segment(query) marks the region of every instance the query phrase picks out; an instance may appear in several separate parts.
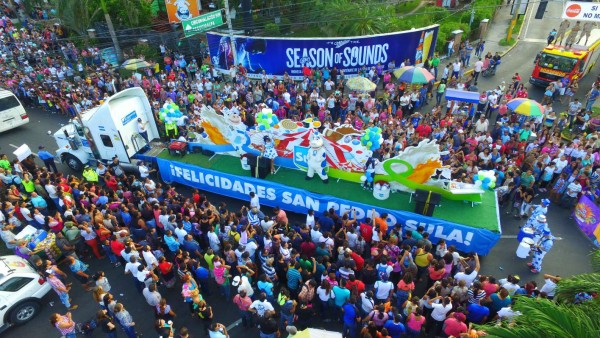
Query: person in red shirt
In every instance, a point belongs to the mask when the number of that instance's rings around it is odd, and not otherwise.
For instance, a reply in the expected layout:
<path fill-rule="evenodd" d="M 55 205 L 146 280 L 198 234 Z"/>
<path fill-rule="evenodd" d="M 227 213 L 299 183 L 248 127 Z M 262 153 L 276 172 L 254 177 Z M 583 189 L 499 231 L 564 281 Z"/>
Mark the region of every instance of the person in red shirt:
<path fill-rule="evenodd" d="M 424 123 L 419 124 L 415 130 L 420 137 L 423 138 L 427 138 L 431 135 L 432 129 L 430 125 L 429 126 L 429 121 L 425 120 Z"/>
<path fill-rule="evenodd" d="M 356 271 L 360 272 L 363 268 L 365 263 L 364 259 L 359 255 L 354 252 L 355 251 L 350 251 L 350 256 L 354 261 L 356 265 Z"/>
<path fill-rule="evenodd" d="M 316 252 L 316 247 L 314 243 L 310 240 L 310 237 L 307 237 L 301 245 L 300 247 L 301 251 L 302 254 L 307 256 L 308 257 L 314 257 Z"/>
<path fill-rule="evenodd" d="M 367 223 L 361 223 L 360 226 L 360 232 L 362 237 L 365 241 L 366 243 L 371 244 L 372 241 L 373 229 L 371 225 Z M 369 221 L 371 220 L 367 219 L 368 223 Z"/>
<path fill-rule="evenodd" d="M 125 248 L 124 244 L 117 240 L 117 239 L 116 235 L 112 235 L 110 241 L 110 246 L 111 250 L 117 257 L 121 257 L 121 251 L 125 249 Z"/>
<path fill-rule="evenodd" d="M 112 190 L 112 191 L 116 191 L 118 188 L 118 183 L 115 178 L 114 176 L 107 175 L 107 178 L 105 178 L 105 182 L 106 186 Z"/>
<path fill-rule="evenodd" d="M 362 281 L 358 280 L 354 274 L 349 274 L 349 279 L 346 283 L 345 287 L 349 290 L 350 290 L 352 294 L 358 297 L 365 289 L 365 285 Z"/>

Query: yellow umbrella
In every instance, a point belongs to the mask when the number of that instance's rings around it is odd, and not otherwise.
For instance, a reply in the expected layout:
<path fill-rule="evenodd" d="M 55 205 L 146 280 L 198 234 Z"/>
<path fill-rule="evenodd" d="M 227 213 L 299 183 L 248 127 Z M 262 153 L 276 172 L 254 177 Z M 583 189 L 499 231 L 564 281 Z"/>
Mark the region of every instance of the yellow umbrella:
<path fill-rule="evenodd" d="M 140 59 L 135 58 L 137 59 L 131 59 L 127 60 L 123 63 L 121 67 L 125 69 L 135 71 L 139 69 L 146 68 L 150 67 L 151 65 L 147 61 Z"/>
<path fill-rule="evenodd" d="M 349 89 L 357 91 L 366 92 L 370 92 L 375 90 L 377 86 L 377 85 L 368 79 L 364 77 L 360 76 L 356 76 L 358 77 L 353 77 L 347 80 L 346 85 Z"/>

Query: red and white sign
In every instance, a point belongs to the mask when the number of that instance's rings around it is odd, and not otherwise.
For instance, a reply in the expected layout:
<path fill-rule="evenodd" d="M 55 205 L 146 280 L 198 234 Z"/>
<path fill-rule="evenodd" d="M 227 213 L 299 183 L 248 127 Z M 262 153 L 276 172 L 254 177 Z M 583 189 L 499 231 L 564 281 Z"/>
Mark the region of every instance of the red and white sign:
<path fill-rule="evenodd" d="M 591 21 L 600 22 L 600 3 L 596 2 L 580 2 L 568 1 L 565 6 L 563 12 L 562 17 L 563 19 L 585 21 Z"/>

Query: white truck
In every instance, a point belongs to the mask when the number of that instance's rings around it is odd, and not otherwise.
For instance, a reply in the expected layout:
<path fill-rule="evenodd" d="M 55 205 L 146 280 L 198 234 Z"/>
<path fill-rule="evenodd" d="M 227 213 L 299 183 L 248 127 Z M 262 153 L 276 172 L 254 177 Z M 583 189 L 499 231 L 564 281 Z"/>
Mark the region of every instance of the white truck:
<path fill-rule="evenodd" d="M 150 141 L 159 137 L 159 133 L 153 116 L 152 109 L 146 95 L 142 89 L 137 87 L 121 91 L 107 99 L 100 105 L 81 113 L 80 118 L 72 120 L 57 131 L 53 135 L 58 146 L 57 157 L 74 171 L 81 171 L 85 165 L 93 165 L 98 161 L 108 162 L 116 155 L 119 159 L 121 164 L 125 167 L 129 165 L 135 165 L 135 155 L 148 144 L 138 131 L 138 118 L 143 123 L 147 123 L 147 136 Z"/>

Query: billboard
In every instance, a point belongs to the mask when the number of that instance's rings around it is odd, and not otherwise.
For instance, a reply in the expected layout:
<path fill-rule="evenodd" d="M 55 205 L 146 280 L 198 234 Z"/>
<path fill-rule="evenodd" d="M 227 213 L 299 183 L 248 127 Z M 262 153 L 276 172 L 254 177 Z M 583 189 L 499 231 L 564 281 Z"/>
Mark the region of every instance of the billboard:
<path fill-rule="evenodd" d="M 573 213 L 575 221 L 581 230 L 593 243 L 596 247 L 600 247 L 600 207 L 590 198 L 591 194 L 589 195 L 582 195 L 579 200 Z"/>
<path fill-rule="evenodd" d="M 271 76 L 281 76 L 286 72 L 294 79 L 302 78 L 302 70 L 305 65 L 311 68 L 336 68 L 347 76 L 356 76 L 362 67 L 371 67 L 381 63 L 386 69 L 388 63 L 394 60 L 396 65 L 400 65 L 404 59 L 410 59 L 412 65 L 422 64 L 427 57 L 433 57 L 439 25 L 432 26 L 406 31 L 375 35 L 356 37 L 324 38 L 270 38 L 239 36 L 234 35 L 232 38 L 225 34 L 210 32 L 206 34 L 212 63 L 221 72 L 227 71 L 234 62 L 234 52 L 238 63 L 243 65 L 247 69 L 249 78 L 259 78 L 262 71 Z M 231 38 L 234 43 L 232 47 Z"/>
<path fill-rule="evenodd" d="M 171 23 L 178 23 L 184 20 L 190 19 L 199 15 L 200 13 L 199 0 L 165 0 L 165 3 L 170 24 Z"/>
<path fill-rule="evenodd" d="M 574 20 L 587 21 L 600 22 L 600 3 L 596 2 L 582 2 L 568 1 L 565 5 L 563 10 L 562 17 L 563 19 Z"/>

